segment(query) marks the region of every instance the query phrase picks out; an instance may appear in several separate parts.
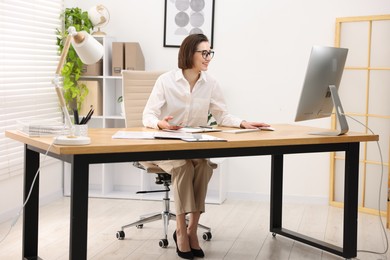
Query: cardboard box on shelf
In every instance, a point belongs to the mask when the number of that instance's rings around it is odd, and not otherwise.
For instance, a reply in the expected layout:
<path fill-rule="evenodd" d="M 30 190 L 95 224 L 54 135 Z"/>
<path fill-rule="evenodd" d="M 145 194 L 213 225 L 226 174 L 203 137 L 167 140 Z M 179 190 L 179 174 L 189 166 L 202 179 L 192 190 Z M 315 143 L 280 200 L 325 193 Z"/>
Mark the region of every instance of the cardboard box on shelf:
<path fill-rule="evenodd" d="M 143 54 L 139 43 L 135 42 L 112 42 L 112 76 L 121 76 L 121 71 L 125 69 L 126 70 L 145 70 L 145 62 Z"/>
<path fill-rule="evenodd" d="M 99 85 L 99 81 L 80 81 L 78 82 L 86 84 L 89 92 L 84 101 L 82 104 L 81 109 L 79 112 L 79 116 L 84 116 L 88 113 L 91 108 L 92 105 L 95 110 L 93 115 L 101 116 L 102 114 L 102 89 Z"/>
<path fill-rule="evenodd" d="M 112 75 L 115 76 L 121 76 L 121 72 L 124 68 L 124 42 L 113 42 L 112 45 Z"/>
<path fill-rule="evenodd" d="M 82 76 L 102 76 L 103 74 L 103 63 L 102 59 L 97 62 L 98 63 L 88 65 L 86 64 L 83 65 L 82 70 Z"/>
<path fill-rule="evenodd" d="M 125 42 L 125 69 L 128 70 L 145 70 L 145 62 L 143 54 L 140 46 L 138 42 Z"/>

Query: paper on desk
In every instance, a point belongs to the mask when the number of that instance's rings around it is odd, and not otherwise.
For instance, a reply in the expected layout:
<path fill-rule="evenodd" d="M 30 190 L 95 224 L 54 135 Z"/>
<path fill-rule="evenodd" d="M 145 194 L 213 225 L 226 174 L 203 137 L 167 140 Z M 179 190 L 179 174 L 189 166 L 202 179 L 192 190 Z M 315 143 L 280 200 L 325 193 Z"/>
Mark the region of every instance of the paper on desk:
<path fill-rule="evenodd" d="M 235 134 L 244 133 L 252 132 L 263 131 L 275 131 L 275 128 L 271 127 L 257 127 L 259 128 L 247 129 L 236 129 L 224 130 L 221 132 L 227 133 L 231 133 Z"/>
<path fill-rule="evenodd" d="M 114 139 L 183 139 L 185 138 L 190 139 L 194 138 L 192 134 L 188 133 L 171 132 L 167 132 L 161 131 L 156 132 L 132 131 L 118 131 L 111 137 Z"/>
<path fill-rule="evenodd" d="M 226 141 L 225 139 L 203 134 L 180 133 L 174 132 L 166 132 L 160 131 L 156 132 L 130 131 L 118 131 L 111 137 L 114 139 L 177 139 L 189 142 L 199 142 L 222 141 Z"/>
<path fill-rule="evenodd" d="M 262 131 L 258 128 L 254 128 L 256 129 L 238 129 L 224 130 L 221 132 L 227 133 L 231 133 L 235 134 L 244 133 L 253 132 Z"/>
<path fill-rule="evenodd" d="M 204 134 L 189 133 L 171 132 L 160 131 L 154 133 L 154 137 L 157 139 L 178 139 L 189 142 L 202 142 L 221 141 L 226 141 L 228 140 Z"/>

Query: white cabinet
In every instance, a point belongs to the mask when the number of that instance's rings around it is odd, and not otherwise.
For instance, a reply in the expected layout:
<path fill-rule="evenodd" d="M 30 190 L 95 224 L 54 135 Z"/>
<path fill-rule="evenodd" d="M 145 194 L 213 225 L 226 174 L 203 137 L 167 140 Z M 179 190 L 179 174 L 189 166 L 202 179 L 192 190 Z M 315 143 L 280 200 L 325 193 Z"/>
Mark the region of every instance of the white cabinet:
<path fill-rule="evenodd" d="M 136 168 L 130 163 L 114 163 L 110 164 L 102 164 L 90 165 L 89 173 L 89 194 L 91 197 L 112 198 L 145 199 L 150 199 L 161 200 L 163 195 L 160 193 L 142 194 L 142 195 L 134 193 L 140 190 L 148 190 L 163 189 L 163 185 L 155 185 L 155 174 L 148 174 Z M 117 101 L 118 97 L 122 95 L 122 77 L 118 76 L 112 76 L 112 46 L 113 38 L 104 36 L 97 36 L 96 39 L 103 44 L 105 51 L 103 58 L 103 76 L 84 76 L 80 79 L 86 81 L 97 81 L 101 95 L 102 109 L 101 115 L 94 115 L 88 123 L 88 128 L 120 128 L 125 127 L 125 123 L 124 118 L 121 114 L 121 106 Z M 206 203 L 221 203 L 226 199 L 227 177 L 227 159 L 213 159 L 218 165 L 210 182 Z M 70 168 L 68 163 L 65 163 L 64 170 L 64 195 L 70 196 Z"/>

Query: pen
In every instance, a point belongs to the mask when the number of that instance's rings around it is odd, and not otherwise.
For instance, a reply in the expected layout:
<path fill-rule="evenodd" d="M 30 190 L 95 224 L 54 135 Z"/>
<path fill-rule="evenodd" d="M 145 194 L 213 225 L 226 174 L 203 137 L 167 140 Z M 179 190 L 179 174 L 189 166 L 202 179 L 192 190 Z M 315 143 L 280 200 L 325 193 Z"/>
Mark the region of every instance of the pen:
<path fill-rule="evenodd" d="M 93 108 L 91 108 L 85 117 L 83 117 L 80 123 L 81 124 L 85 124 L 88 117 L 90 117 L 91 112 L 92 114 Z"/>
<path fill-rule="evenodd" d="M 79 119 L 78 110 L 76 109 L 74 109 L 73 113 L 74 111 L 74 121 L 77 126 L 79 123 Z"/>
<path fill-rule="evenodd" d="M 89 116 L 87 116 L 85 121 L 84 124 L 87 124 L 88 122 L 91 118 L 94 112 L 94 109 L 92 109 L 91 114 L 90 112 Z"/>

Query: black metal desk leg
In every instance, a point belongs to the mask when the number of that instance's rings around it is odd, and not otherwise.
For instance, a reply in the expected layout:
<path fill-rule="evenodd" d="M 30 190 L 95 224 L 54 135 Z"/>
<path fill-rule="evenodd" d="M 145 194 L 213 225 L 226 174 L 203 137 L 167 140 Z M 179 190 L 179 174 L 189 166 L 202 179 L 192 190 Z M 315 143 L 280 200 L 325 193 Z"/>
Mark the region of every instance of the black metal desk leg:
<path fill-rule="evenodd" d="M 28 202 L 25 206 L 23 213 L 23 246 L 22 253 L 24 259 L 38 259 L 38 233 L 39 211 L 39 175 L 38 175 L 33 188 Z M 40 164 L 39 157 L 39 153 L 28 149 L 26 144 L 24 150 L 25 155 L 24 166 L 24 193 L 23 197 L 25 201 L 29 193 L 32 183 Z"/>
<path fill-rule="evenodd" d="M 274 232 L 281 229 L 282 225 L 282 210 L 283 188 L 283 155 L 271 155 L 271 180 L 270 215 L 270 232 Z"/>
<path fill-rule="evenodd" d="M 89 164 L 82 159 L 81 156 L 74 155 L 71 170 L 71 193 L 70 226 L 70 240 L 69 259 L 74 260 L 80 260 L 87 259 L 87 240 L 88 218 L 88 193 L 89 171 Z"/>
<path fill-rule="evenodd" d="M 350 143 L 348 152 L 346 150 L 345 171 L 344 201 L 344 220 L 343 243 L 343 248 L 344 252 L 343 256 L 347 258 L 352 258 L 356 257 L 357 253 L 357 241 L 358 209 L 358 190 L 359 168 L 359 143 Z"/>

